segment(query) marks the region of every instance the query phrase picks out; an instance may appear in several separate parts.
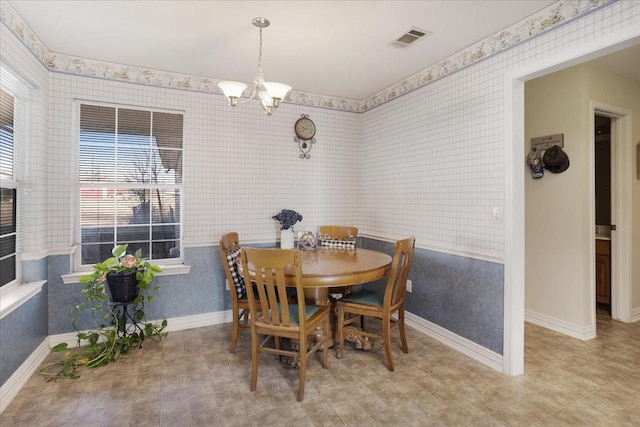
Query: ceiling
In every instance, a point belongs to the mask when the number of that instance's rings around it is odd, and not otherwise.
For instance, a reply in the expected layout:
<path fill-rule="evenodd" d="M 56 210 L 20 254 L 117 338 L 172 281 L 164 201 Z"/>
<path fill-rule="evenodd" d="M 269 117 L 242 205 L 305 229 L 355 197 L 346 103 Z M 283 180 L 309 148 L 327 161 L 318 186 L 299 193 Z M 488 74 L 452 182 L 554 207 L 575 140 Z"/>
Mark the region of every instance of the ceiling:
<path fill-rule="evenodd" d="M 263 32 L 263 69 L 266 80 L 286 83 L 299 91 L 358 100 L 364 99 L 553 4 L 555 0 L 482 1 L 478 0 L 418 1 L 231 1 L 109 0 L 91 1 L 9 0 L 50 52 L 159 70 L 218 79 L 251 82 L 257 70 L 259 30 L 250 23 L 254 17 L 263 16 L 272 22 Z M 640 80 L 640 44 L 633 48 L 597 60 L 615 72 Z M 432 32 L 408 48 L 396 48 L 391 43 L 413 27 Z"/>
<path fill-rule="evenodd" d="M 594 60 L 614 73 L 620 75 L 633 79 L 640 82 L 640 44 L 636 44 L 636 45 L 601 57 Z"/>
<path fill-rule="evenodd" d="M 556 0 L 480 1 L 473 0 L 425 1 L 139 1 L 62 1 L 10 0 L 9 2 L 51 52 L 141 67 L 225 80 L 252 81 L 257 70 L 259 31 L 250 21 L 261 15 L 271 20 L 271 26 L 263 30 L 263 68 L 266 80 L 287 83 L 298 91 L 361 100 L 406 78 L 453 54 L 514 24 L 552 4 Z M 396 48 L 391 43 L 414 26 L 432 33 L 408 48 Z"/>

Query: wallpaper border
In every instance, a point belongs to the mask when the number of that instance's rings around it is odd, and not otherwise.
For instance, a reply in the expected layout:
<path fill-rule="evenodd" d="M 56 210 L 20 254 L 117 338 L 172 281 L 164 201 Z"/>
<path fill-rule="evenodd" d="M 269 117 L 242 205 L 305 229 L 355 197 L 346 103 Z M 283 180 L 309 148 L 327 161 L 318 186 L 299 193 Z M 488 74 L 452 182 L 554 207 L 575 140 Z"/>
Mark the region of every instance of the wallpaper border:
<path fill-rule="evenodd" d="M 494 55 L 603 7 L 614 3 L 620 0 L 560 0 L 537 13 L 439 62 L 362 100 L 357 100 L 316 94 L 292 90 L 284 102 L 307 106 L 325 108 L 342 111 L 362 113 Z M 166 88 L 170 88 L 223 95 L 217 85 L 220 80 L 213 78 L 162 71 L 62 54 L 49 51 L 29 26 L 7 1 L 1 1 L 0 6 L 0 19 L 22 42 L 49 71 Z"/>

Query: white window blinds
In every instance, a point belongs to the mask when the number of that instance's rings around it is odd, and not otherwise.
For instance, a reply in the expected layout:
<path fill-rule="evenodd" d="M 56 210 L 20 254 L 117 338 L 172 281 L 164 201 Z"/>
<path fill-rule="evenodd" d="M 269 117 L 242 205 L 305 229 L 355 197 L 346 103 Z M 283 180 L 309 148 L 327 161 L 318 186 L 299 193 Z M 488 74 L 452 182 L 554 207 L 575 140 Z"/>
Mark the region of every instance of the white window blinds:
<path fill-rule="evenodd" d="M 180 258 L 181 238 L 182 151 L 183 147 L 183 114 L 88 104 L 80 104 L 80 111 L 78 172 L 80 192 L 80 205 L 81 265 L 92 264 L 102 261 L 111 255 L 111 250 L 115 244 L 129 244 L 129 252 L 140 248 L 144 257 L 155 260 Z"/>

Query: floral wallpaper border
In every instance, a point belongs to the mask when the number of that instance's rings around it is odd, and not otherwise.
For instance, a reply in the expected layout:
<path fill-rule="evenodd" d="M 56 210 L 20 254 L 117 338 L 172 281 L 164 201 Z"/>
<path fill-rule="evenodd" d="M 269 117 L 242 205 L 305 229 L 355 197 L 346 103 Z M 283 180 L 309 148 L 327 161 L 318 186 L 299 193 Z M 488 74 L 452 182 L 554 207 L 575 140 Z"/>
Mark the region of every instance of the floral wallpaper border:
<path fill-rule="evenodd" d="M 358 100 L 315 94 L 292 90 L 286 98 L 286 102 L 297 104 L 359 113 L 367 111 L 391 100 L 498 53 L 604 6 L 614 3 L 620 0 L 560 0 L 539 12 L 405 79 L 362 100 Z M 0 1 L 0 19 L 50 71 L 160 87 L 190 90 L 200 92 L 222 94 L 217 85 L 218 79 L 156 70 L 78 57 L 50 52 L 26 23 L 7 1 Z"/>

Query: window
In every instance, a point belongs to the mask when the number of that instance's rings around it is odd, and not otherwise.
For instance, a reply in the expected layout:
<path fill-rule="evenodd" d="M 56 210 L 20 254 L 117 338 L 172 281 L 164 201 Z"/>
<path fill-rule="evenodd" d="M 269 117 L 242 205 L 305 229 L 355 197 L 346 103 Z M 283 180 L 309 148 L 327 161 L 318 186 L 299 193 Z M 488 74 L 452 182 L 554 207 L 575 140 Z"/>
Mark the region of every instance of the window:
<path fill-rule="evenodd" d="M 18 279 L 17 272 L 17 191 L 18 184 L 15 178 L 14 169 L 14 111 L 15 99 L 13 95 L 3 89 L 0 89 L 0 219 L 0 287 L 17 283 Z"/>
<path fill-rule="evenodd" d="M 141 249 L 143 257 L 158 261 L 180 258 L 182 237 L 181 232 L 182 159 L 183 139 L 183 114 L 81 103 L 80 108 L 78 174 L 79 186 L 81 265 L 95 264 L 111 256 L 112 247 L 117 244 L 128 244 L 131 250 Z"/>

